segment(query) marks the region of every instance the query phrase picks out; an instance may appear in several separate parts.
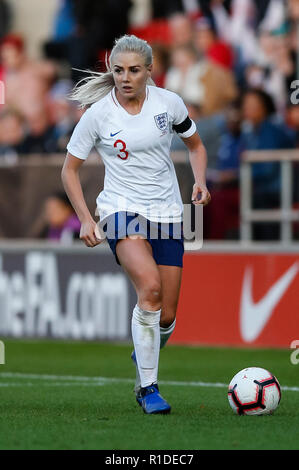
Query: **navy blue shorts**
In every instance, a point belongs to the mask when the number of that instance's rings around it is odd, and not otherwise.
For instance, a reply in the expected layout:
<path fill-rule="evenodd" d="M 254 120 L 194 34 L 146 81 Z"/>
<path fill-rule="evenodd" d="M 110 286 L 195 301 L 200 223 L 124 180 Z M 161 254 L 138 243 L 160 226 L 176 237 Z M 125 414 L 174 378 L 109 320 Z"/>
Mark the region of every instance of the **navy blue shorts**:
<path fill-rule="evenodd" d="M 130 236 L 137 235 L 141 236 L 149 242 L 152 248 L 153 256 L 157 265 L 166 265 L 183 267 L 184 244 L 183 231 L 183 222 L 173 223 L 169 223 L 153 222 L 146 219 L 142 216 L 136 213 L 126 212 L 117 212 L 105 218 L 101 225 L 103 230 L 106 234 L 106 238 L 118 264 L 120 264 L 116 252 L 116 246 L 119 240 Z"/>

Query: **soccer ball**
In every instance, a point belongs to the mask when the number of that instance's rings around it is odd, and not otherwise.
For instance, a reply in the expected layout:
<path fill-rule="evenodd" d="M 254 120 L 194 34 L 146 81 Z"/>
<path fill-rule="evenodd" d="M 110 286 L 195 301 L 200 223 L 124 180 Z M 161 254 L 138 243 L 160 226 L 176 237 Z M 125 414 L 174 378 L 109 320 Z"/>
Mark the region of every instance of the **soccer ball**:
<path fill-rule="evenodd" d="M 264 415 L 273 413 L 280 401 L 281 397 L 281 391 L 279 383 L 275 376 L 266 370 L 258 367 L 250 367 L 240 371 L 234 376 L 229 385 L 228 392 L 228 399 L 231 407 L 236 414 L 243 415 Z"/>

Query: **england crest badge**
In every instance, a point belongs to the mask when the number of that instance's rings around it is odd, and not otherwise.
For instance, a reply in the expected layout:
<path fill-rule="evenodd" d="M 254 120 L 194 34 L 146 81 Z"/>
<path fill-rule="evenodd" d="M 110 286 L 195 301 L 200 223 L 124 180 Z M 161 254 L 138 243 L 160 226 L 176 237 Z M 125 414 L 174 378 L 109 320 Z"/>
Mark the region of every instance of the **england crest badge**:
<path fill-rule="evenodd" d="M 167 130 L 168 126 L 168 116 L 167 112 L 166 112 L 154 116 L 155 122 L 159 130 L 160 130 L 163 132 L 165 132 Z"/>

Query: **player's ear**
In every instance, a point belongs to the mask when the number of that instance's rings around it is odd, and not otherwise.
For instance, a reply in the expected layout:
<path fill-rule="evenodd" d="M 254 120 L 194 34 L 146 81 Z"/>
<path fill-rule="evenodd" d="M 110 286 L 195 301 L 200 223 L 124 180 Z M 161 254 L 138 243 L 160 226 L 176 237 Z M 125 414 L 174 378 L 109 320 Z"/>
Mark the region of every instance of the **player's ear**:
<path fill-rule="evenodd" d="M 150 77 L 152 73 L 153 65 L 154 64 L 151 64 L 147 66 L 148 77 L 149 76 Z"/>

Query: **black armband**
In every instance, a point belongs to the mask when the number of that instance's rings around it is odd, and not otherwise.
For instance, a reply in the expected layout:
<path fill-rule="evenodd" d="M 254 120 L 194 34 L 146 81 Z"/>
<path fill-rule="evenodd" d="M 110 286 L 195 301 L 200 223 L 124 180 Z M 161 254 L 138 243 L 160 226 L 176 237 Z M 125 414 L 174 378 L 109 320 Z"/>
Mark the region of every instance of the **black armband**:
<path fill-rule="evenodd" d="M 173 130 L 177 132 L 179 134 L 181 134 L 187 131 L 191 128 L 192 124 L 192 122 L 188 115 L 185 120 L 181 123 L 176 125 L 173 125 Z"/>

